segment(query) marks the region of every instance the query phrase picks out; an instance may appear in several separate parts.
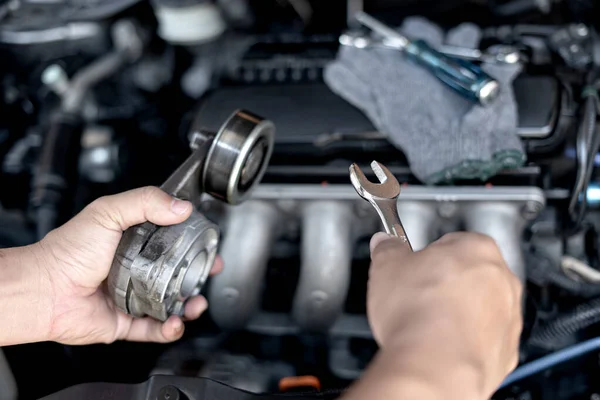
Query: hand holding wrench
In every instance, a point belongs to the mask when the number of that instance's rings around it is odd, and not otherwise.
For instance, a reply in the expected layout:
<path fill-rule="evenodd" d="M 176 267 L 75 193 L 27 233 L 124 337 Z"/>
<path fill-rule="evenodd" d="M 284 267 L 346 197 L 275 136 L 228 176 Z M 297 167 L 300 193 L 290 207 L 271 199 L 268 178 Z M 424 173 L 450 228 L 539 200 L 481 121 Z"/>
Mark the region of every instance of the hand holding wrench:
<path fill-rule="evenodd" d="M 376 161 L 372 161 L 371 166 L 380 183 L 374 183 L 368 180 L 357 164 L 350 165 L 350 179 L 355 189 L 360 196 L 371 203 L 380 217 L 387 233 L 398 237 L 404 241 L 412 251 L 412 248 L 398 215 L 397 206 L 397 200 L 400 193 L 400 185 L 396 179 L 386 167 Z"/>

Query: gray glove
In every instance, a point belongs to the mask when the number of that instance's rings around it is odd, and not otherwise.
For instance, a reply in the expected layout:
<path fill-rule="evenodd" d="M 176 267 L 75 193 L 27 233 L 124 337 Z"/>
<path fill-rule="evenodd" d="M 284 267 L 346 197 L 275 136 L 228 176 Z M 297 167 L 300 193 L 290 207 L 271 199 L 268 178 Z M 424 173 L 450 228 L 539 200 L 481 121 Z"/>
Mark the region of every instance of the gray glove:
<path fill-rule="evenodd" d="M 416 177 L 427 184 L 448 183 L 458 179 L 488 179 L 502 169 L 522 166 L 526 159 L 522 144 L 517 134 L 517 110 L 511 83 L 521 70 L 521 66 L 517 64 L 485 64 L 481 67 L 501 84 L 501 94 L 491 105 L 484 107 L 471 102 L 442 83 L 429 72 L 406 58 L 398 51 L 377 48 L 361 49 L 341 46 L 337 59 L 325 69 L 325 81 L 330 89 L 364 112 L 378 130 L 386 134 L 389 141 L 404 152 Z M 406 20 L 400 31 L 412 38 L 424 39 L 434 48 L 444 44 L 444 35 L 440 28 L 425 19 L 414 17 Z M 480 39 L 480 29 L 471 24 L 463 24 L 448 33 L 445 42 L 450 45 L 476 48 Z"/>

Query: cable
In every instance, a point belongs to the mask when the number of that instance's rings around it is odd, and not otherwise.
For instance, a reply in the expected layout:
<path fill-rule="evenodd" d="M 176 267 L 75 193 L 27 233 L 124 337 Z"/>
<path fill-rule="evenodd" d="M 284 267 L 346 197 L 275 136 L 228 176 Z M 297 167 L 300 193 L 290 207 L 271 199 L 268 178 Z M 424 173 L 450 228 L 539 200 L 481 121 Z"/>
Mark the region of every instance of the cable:
<path fill-rule="evenodd" d="M 519 381 L 541 372 L 547 369 L 568 361 L 593 351 L 600 349 L 600 337 L 596 337 L 540 358 L 534 361 L 527 363 L 516 369 L 505 379 L 499 387 L 500 390 Z"/>
<path fill-rule="evenodd" d="M 577 153 L 578 167 L 576 181 L 569 204 L 568 210 L 573 222 L 573 226 L 570 232 L 576 232 L 581 225 L 587 208 L 587 198 L 586 193 L 594 168 L 594 156 L 600 149 L 600 138 L 597 131 L 597 120 L 599 103 L 597 89 L 593 87 L 589 87 L 584 90 L 583 96 L 586 98 L 584 114 L 577 137 L 576 149 Z"/>
<path fill-rule="evenodd" d="M 600 322 L 600 298 L 596 298 L 577 306 L 573 310 L 558 317 L 537 329 L 533 332 L 528 342 L 531 345 L 550 350 L 560 347 L 564 339 L 568 338 L 584 329 Z"/>
<path fill-rule="evenodd" d="M 499 390 L 515 383 L 545 370 L 576 358 L 592 351 L 600 349 L 600 336 L 581 343 L 580 343 L 540 358 L 524 365 L 514 370 L 502 383 L 499 388 Z"/>

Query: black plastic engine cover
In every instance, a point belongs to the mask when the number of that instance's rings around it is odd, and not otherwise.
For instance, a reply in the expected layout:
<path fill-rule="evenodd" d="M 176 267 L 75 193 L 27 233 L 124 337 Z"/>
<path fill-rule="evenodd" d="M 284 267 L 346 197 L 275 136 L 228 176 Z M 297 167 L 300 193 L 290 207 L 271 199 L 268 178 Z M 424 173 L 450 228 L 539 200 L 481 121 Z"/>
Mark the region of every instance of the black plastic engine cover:
<path fill-rule="evenodd" d="M 96 400 L 218 400 L 222 399 L 233 400 L 278 400 L 284 398 L 299 400 L 320 399 L 333 399 L 339 397 L 339 391 L 304 394 L 295 395 L 290 393 L 280 394 L 256 394 L 237 389 L 209 379 L 202 378 L 171 376 L 153 376 L 147 382 L 137 384 L 101 383 L 92 383 L 77 385 L 46 397 L 41 400 L 73 400 L 77 399 Z"/>
<path fill-rule="evenodd" d="M 199 109 L 199 119 L 207 129 L 217 129 L 221 120 L 226 117 L 227 110 L 238 108 L 252 109 L 269 117 L 277 125 L 276 154 L 284 154 L 290 149 L 295 154 L 302 153 L 302 157 L 309 155 L 317 157 L 343 149 L 367 150 L 363 142 L 370 142 L 368 150 L 373 151 L 373 141 L 379 141 L 375 148 L 382 147 L 386 152 L 395 150 L 381 134 L 377 134 L 376 130 L 366 116 L 359 110 L 331 91 L 324 83 L 297 85 L 292 84 L 278 85 L 236 86 L 219 88 L 209 95 Z M 523 75 L 516 80 L 514 86 L 519 114 L 519 134 L 524 140 L 544 138 L 553 135 L 560 112 L 560 85 L 556 79 L 550 76 L 529 76 Z M 358 148 L 356 141 L 361 142 Z"/>
<path fill-rule="evenodd" d="M 347 179 L 348 160 L 362 164 L 376 159 L 389 166 L 397 177 L 407 182 L 416 182 L 410 173 L 406 159 L 402 151 L 390 144 L 382 133 L 378 132 L 362 112 L 334 93 L 323 83 L 306 84 L 256 85 L 222 87 L 210 93 L 199 107 L 198 118 L 207 130 L 219 129 L 219 121 L 227 117 L 226 110 L 237 108 L 252 109 L 263 115 L 267 115 L 277 126 L 275 147 L 265 181 L 289 181 L 291 176 L 300 179 L 308 175 L 322 177 L 323 181 L 333 182 L 337 179 Z M 523 75 L 515 81 L 514 88 L 519 110 L 519 132 L 528 149 L 553 149 L 557 142 L 562 142 L 565 128 L 562 111 L 564 94 L 558 80 L 551 76 L 531 76 Z M 540 170 L 530 167 L 509 171 L 511 183 L 515 184 L 515 178 L 535 179 Z M 542 141 L 545 147 L 531 145 Z"/>

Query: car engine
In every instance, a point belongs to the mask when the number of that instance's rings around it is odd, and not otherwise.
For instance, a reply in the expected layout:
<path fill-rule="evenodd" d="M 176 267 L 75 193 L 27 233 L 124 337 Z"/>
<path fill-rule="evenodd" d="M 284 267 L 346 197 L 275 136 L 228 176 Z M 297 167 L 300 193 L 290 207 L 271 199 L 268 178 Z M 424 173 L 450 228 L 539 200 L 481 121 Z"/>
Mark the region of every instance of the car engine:
<path fill-rule="evenodd" d="M 366 316 L 365 301 L 369 263 L 369 238 L 382 227 L 378 215 L 351 187 L 347 167 L 352 163 L 367 167 L 373 159 L 384 163 L 403 186 L 397 210 L 415 251 L 449 232 L 464 230 L 487 234 L 496 241 L 509 267 L 526 286 L 519 367 L 496 392 L 495 399 L 600 399 L 600 338 L 600 189 L 599 74 L 600 68 L 599 5 L 588 0 L 261 0 L 4 0 L 0 8 L 0 247 L 24 246 L 41 239 L 96 198 L 147 185 L 160 186 L 194 201 L 194 220 L 208 249 L 180 250 L 181 242 L 154 227 L 134 233 L 121 254 L 128 275 L 108 278 L 123 311 L 163 318 L 182 304 L 158 300 L 138 283 L 149 264 L 137 265 L 137 257 L 154 257 L 140 241 L 174 247 L 177 259 L 202 259 L 197 269 L 189 268 L 179 283 L 181 292 L 190 292 L 199 281 L 211 307 L 199 320 L 187 323 L 185 337 L 173 344 L 116 343 L 108 345 L 76 346 L 40 343 L 0 348 L 0 399 L 126 398 L 172 399 L 235 398 L 228 389 L 241 389 L 247 398 L 266 393 L 301 393 L 333 398 L 359 377 L 377 350 Z M 513 85 L 518 112 L 518 134 L 528 154 L 523 167 L 503 170 L 486 181 L 463 180 L 441 185 L 426 185 L 412 174 L 406 156 L 377 130 L 364 113 L 331 91 L 324 82 L 323 69 L 336 57 L 343 32 L 358 28 L 351 15 L 362 9 L 396 27 L 409 15 L 422 15 L 447 28 L 469 20 L 482 28 L 481 49 L 511 49 L 497 57 L 519 57 L 525 65 Z M 222 273 L 207 279 L 205 266 L 218 250 L 226 265 Z M 192 242 L 198 237 L 184 229 L 176 232 Z"/>

